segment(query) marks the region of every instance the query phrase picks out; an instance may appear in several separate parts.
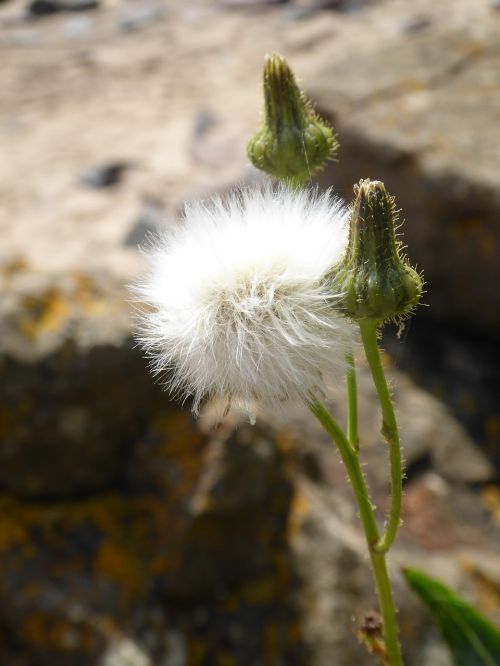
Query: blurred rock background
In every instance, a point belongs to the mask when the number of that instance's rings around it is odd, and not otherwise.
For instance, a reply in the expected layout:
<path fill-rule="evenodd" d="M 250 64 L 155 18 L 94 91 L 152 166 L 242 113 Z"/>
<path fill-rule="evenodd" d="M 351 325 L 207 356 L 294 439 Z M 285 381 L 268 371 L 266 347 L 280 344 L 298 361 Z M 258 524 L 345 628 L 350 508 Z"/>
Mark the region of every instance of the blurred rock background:
<path fill-rule="evenodd" d="M 492 0 L 288 0 L 91 0 L 4 0 L 0 4 L 0 237 L 0 663 L 12 666 L 324 666 L 374 663 L 355 639 L 358 623 L 376 604 L 352 496 L 333 447 L 303 410 L 279 422 L 263 413 L 253 428 L 238 413 L 214 428 L 209 408 L 200 423 L 167 397 L 151 379 L 131 337 L 133 309 L 125 288 L 144 267 L 138 247 L 151 233 L 172 221 L 184 202 L 260 177 L 247 163 L 244 146 L 259 120 L 261 71 L 264 53 L 278 51 L 287 57 L 324 114 L 332 118 L 341 143 L 340 162 L 331 165 L 319 178 L 349 200 L 353 183 L 364 177 L 383 179 L 403 210 L 410 257 L 426 272 L 428 305 L 401 331 L 388 330 L 384 343 L 402 429 L 408 468 L 404 526 L 390 559 L 408 665 L 450 666 L 449 658 L 428 616 L 400 579 L 399 566 L 414 565 L 452 585 L 495 621 L 500 623 L 500 464 L 498 251 L 500 208 L 500 5 Z M 360 367 L 361 432 L 367 473 L 380 511 L 387 507 L 386 458 L 367 369 Z M 342 415 L 343 387 L 331 387 L 333 410 Z"/>

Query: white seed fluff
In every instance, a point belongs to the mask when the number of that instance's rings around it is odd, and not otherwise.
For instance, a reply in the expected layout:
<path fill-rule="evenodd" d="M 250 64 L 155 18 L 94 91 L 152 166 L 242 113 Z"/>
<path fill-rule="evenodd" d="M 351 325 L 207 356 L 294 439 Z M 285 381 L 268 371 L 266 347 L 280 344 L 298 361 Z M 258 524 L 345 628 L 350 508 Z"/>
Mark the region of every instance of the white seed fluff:
<path fill-rule="evenodd" d="M 310 392 L 321 389 L 323 372 L 345 370 L 345 354 L 351 348 L 355 334 L 353 325 L 334 309 L 336 297 L 332 292 L 327 275 L 343 254 L 347 243 L 347 209 L 329 192 L 299 191 L 268 185 L 257 189 L 240 189 L 223 199 L 186 205 L 183 221 L 146 251 L 151 271 L 134 290 L 150 308 L 142 315 L 138 339 L 150 357 L 154 373 L 164 373 L 166 385 L 173 391 L 192 398 L 195 413 L 204 398 L 224 397 L 244 405 L 260 402 L 273 406 L 291 399 L 306 398 Z"/>

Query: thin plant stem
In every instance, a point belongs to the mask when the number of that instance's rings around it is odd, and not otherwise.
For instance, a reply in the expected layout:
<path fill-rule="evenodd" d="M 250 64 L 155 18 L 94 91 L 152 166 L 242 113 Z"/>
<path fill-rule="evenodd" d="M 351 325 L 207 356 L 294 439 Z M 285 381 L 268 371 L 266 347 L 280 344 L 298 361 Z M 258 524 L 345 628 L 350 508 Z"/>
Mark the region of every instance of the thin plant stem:
<path fill-rule="evenodd" d="M 312 397 L 309 404 L 310 409 L 336 444 L 348 474 L 354 492 L 360 515 L 370 556 L 383 624 L 383 634 L 386 652 L 385 659 L 387 666 L 404 666 L 399 642 L 395 607 L 385 559 L 385 553 L 376 551 L 375 548 L 379 541 L 380 536 L 374 512 L 356 449 L 348 440 L 342 430 L 321 402 Z"/>
<path fill-rule="evenodd" d="M 372 320 L 361 320 L 359 323 L 362 341 L 364 346 L 365 352 L 381 407 L 383 420 L 382 433 L 389 447 L 391 482 L 391 505 L 384 534 L 376 546 L 375 551 L 383 553 L 387 552 L 394 541 L 401 522 L 402 484 L 403 474 L 400 442 L 396 418 L 388 386 L 382 365 L 377 338 L 378 323 Z"/>
<path fill-rule="evenodd" d="M 352 352 L 347 355 L 348 368 L 346 378 L 347 387 L 348 409 L 347 438 L 356 451 L 359 451 L 358 419 L 357 396 L 357 388 L 355 366 L 353 353 Z"/>

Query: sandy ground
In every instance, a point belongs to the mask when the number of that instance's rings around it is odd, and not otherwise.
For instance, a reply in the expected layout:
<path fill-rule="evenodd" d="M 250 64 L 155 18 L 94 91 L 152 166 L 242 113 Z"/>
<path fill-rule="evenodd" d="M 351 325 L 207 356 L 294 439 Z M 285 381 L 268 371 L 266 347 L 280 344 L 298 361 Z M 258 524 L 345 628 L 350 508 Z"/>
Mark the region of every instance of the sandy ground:
<path fill-rule="evenodd" d="M 0 258 L 18 256 L 43 269 L 107 267 L 127 276 L 139 270 L 142 261 L 136 247 L 126 248 L 123 241 L 138 218 L 145 198 L 155 197 L 171 218 L 185 199 L 203 195 L 252 175 L 245 153 L 245 142 L 258 123 L 261 105 L 260 76 L 265 53 L 278 51 L 287 57 L 304 84 L 328 61 L 349 57 L 350 53 L 377 49 L 426 23 L 436 30 L 473 21 L 481 14 L 494 11 L 491 0 L 385 0 L 357 12 L 319 11 L 299 14 L 299 2 L 257 9 L 229 9 L 216 1 L 142 2 L 103 1 L 100 11 L 60 14 L 33 21 L 19 20 L 26 3 L 12 0 L 0 4 L 0 91 L 0 231 L 2 240 Z M 130 165 L 118 186 L 95 190 L 81 183 L 82 172 L 111 160 L 124 160 Z M 123 22 L 142 11 L 155 16 L 133 30 L 124 29 Z"/>

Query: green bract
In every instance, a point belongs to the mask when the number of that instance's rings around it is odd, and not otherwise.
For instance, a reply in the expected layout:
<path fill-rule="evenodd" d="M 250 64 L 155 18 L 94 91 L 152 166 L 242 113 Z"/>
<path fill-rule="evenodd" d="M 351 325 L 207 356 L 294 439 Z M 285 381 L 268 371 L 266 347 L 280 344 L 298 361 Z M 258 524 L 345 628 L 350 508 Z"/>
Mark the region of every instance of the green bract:
<path fill-rule="evenodd" d="M 396 238 L 397 215 L 394 198 L 387 193 L 383 182 L 367 180 L 362 180 L 354 188 L 356 197 L 351 212 L 348 248 L 345 257 L 335 271 L 334 283 L 336 293 L 341 293 L 341 305 L 347 314 L 357 320 L 370 319 L 381 323 L 403 317 L 411 312 L 418 303 L 422 294 L 423 284 L 422 278 L 408 263 L 401 249 L 401 244 Z"/>
<path fill-rule="evenodd" d="M 338 144 L 332 130 L 316 113 L 297 85 L 293 73 L 284 58 L 275 54 L 266 58 L 264 73 L 264 89 L 265 105 L 263 125 L 249 141 L 247 147 L 248 156 L 255 167 L 277 178 L 303 182 L 323 167 L 327 160 L 332 158 L 337 150 Z"/>

